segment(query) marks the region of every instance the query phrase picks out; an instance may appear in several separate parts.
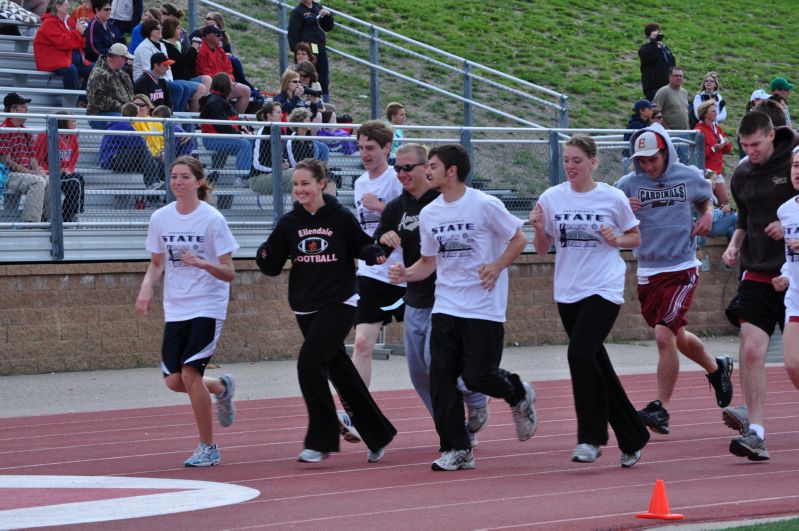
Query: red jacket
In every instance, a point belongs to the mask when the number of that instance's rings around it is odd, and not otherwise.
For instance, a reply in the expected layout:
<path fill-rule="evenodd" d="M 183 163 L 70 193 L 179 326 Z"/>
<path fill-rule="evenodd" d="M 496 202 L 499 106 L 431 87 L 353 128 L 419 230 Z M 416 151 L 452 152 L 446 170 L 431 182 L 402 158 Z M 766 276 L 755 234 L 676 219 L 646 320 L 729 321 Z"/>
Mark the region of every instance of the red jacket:
<path fill-rule="evenodd" d="M 77 49 L 83 55 L 85 40 L 82 34 L 75 29 L 76 23 L 71 17 L 67 17 L 68 28 L 64 22 L 49 13 L 45 13 L 42 18 L 42 23 L 36 34 L 33 42 L 34 48 L 34 56 L 37 70 L 50 72 L 62 68 L 68 68 L 72 63 L 72 50 Z M 84 58 L 84 64 L 90 64 Z"/>
<path fill-rule="evenodd" d="M 60 167 L 62 173 L 74 173 L 77 165 L 80 154 L 80 150 L 78 142 L 77 134 L 58 134 L 59 149 Z M 48 156 L 47 137 L 46 133 L 40 133 L 36 138 L 34 146 L 34 151 L 40 166 L 48 170 Z"/>
<path fill-rule="evenodd" d="M 704 135 L 705 143 L 705 167 L 719 174 L 723 174 L 723 155 L 730 153 L 732 146 L 730 142 L 726 143 L 723 148 L 714 151 L 714 146 L 720 143 L 721 139 L 727 139 L 727 135 L 723 131 L 719 125 L 715 124 L 715 132 L 712 126 L 703 121 L 696 124 L 694 128 L 699 131 Z"/>
<path fill-rule="evenodd" d="M 219 72 L 224 72 L 228 73 L 231 79 L 234 79 L 232 64 L 226 53 L 222 47 L 218 47 L 212 50 L 203 42 L 197 54 L 195 67 L 196 75 L 207 75 L 212 77 Z"/>

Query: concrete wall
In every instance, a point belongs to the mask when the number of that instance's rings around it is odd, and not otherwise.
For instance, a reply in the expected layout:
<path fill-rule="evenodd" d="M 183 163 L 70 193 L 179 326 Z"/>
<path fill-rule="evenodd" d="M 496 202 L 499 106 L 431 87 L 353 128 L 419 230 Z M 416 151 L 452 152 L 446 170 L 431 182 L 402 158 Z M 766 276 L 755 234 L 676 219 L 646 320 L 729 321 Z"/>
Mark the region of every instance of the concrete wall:
<path fill-rule="evenodd" d="M 151 315 L 142 318 L 135 313 L 134 302 L 147 264 L 143 262 L 97 263 L 0 265 L 0 375 L 134 367 L 154 367 L 159 365 L 163 315 L 159 298 Z M 287 303 L 287 272 L 276 278 L 262 276 L 252 260 L 236 260 L 238 275 L 232 287 L 229 313 L 215 358 L 219 362 L 252 361 L 296 356 L 302 337 Z M 511 268 L 506 344 L 513 345 L 564 343 L 566 339 L 552 297 L 553 256 L 523 255 Z M 708 248 L 712 270 L 701 275 L 701 282 L 688 317 L 691 330 L 703 334 L 727 334 L 736 332 L 724 319 L 723 310 L 737 288 L 736 273 L 721 270 L 720 259 L 724 241 L 710 241 Z M 635 291 L 635 265 L 630 253 L 624 253 L 628 266 L 626 301 L 610 339 L 614 341 L 650 338 L 654 335 L 641 318 Z M 386 335 L 386 343 L 401 343 L 401 325 L 391 324 Z"/>

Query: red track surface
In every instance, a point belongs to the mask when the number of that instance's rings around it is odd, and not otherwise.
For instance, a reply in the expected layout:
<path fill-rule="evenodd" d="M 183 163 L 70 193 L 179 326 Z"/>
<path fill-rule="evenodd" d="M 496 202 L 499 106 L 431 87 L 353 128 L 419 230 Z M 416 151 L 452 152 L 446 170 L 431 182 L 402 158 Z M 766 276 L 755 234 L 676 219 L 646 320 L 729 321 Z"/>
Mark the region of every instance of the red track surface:
<path fill-rule="evenodd" d="M 653 435 L 640 463 L 631 469 L 620 469 L 614 437 L 596 464 L 570 463 L 576 429 L 570 383 L 566 380 L 537 383 L 540 424 L 537 434 L 524 444 L 517 441 L 508 408 L 500 401 L 492 401 L 490 425 L 479 434 L 475 471 L 431 472 L 429 463 L 437 457 L 437 438 L 430 417 L 413 391 L 375 393 L 377 401 L 400 432 L 379 464 L 367 464 L 365 446 L 342 443 L 342 452 L 319 464 L 300 464 L 294 460 L 302 445 L 306 416 L 301 398 L 291 398 L 238 402 L 238 421 L 230 428 L 217 430 L 223 465 L 205 469 L 184 469 L 181 464 L 196 444 L 196 430 L 188 406 L 0 420 L 0 475 L 114 475 L 228 482 L 261 490 L 259 498 L 241 504 L 170 515 L 84 525 L 80 528 L 149 529 L 252 529 L 293 527 L 303 529 L 412 529 L 548 528 L 568 529 L 631 528 L 659 525 L 664 522 L 634 519 L 635 512 L 647 511 L 655 479 L 664 479 L 672 511 L 685 514 L 685 522 L 736 520 L 798 513 L 799 421 L 796 414 L 799 395 L 781 368 L 770 368 L 768 373 L 767 439 L 772 460 L 758 464 L 728 454 L 727 446 L 735 433 L 725 427 L 703 374 L 692 372 L 682 374 L 671 407 L 671 435 Z M 633 404 L 640 408 L 653 398 L 655 375 L 622 377 Z M 26 504 L 15 491 L 18 506 L 40 505 L 50 491 L 51 503 L 70 501 L 69 495 L 43 488 L 35 491 L 37 501 Z"/>

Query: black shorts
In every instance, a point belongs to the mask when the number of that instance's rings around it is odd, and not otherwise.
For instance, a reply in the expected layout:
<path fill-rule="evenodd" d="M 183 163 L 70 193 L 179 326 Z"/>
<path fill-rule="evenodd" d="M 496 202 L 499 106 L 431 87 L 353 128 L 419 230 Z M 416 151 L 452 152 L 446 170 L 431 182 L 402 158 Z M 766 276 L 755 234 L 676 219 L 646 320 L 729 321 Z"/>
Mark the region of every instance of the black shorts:
<path fill-rule="evenodd" d="M 386 325 L 391 322 L 392 316 L 399 322 L 403 321 L 404 311 L 404 303 L 402 299 L 407 288 L 375 280 L 371 277 L 357 276 L 357 288 L 359 297 L 355 324 L 381 322 Z M 386 310 L 387 306 L 393 309 Z"/>
<path fill-rule="evenodd" d="M 776 324 L 783 330 L 785 314 L 784 297 L 785 293 L 776 291 L 771 284 L 749 280 L 742 280 L 739 285 L 737 294 L 729 304 L 726 310 L 726 315 L 731 324 L 736 327 L 740 327 L 741 322 L 747 322 L 763 330 L 770 336 L 774 331 Z"/>
<path fill-rule="evenodd" d="M 212 358 L 224 321 L 205 317 L 198 317 L 187 321 L 166 322 L 162 347 L 162 370 L 165 376 L 176 373 L 180 373 L 183 365 L 189 365 L 196 368 L 202 376 L 206 366 Z"/>

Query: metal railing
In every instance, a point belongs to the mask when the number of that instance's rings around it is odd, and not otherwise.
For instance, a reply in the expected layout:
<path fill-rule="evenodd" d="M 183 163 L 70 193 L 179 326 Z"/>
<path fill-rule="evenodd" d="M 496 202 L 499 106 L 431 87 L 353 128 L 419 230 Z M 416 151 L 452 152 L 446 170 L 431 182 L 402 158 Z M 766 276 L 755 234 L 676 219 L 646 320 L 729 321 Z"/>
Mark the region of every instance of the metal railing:
<path fill-rule="evenodd" d="M 568 96 L 543 86 L 535 84 L 358 19 L 338 10 L 327 7 L 336 17 L 335 28 L 341 31 L 329 33 L 326 49 L 356 65 L 367 67 L 369 74 L 370 115 L 373 120 L 383 116 L 381 74 L 459 102 L 463 104 L 462 125 L 466 128 L 474 126 L 474 110 L 479 109 L 493 116 L 531 127 L 569 127 L 569 107 Z M 189 23 L 192 30 L 196 27 L 198 5 L 202 4 L 265 29 L 278 36 L 277 66 L 276 80 L 288 66 L 287 14 L 294 6 L 279 0 L 266 0 L 276 6 L 276 20 L 273 25 L 211 0 L 189 0 Z M 411 65 L 415 70 L 433 68 L 441 78 L 440 83 L 428 83 L 417 78 L 416 71 L 401 72 L 400 68 L 410 59 L 417 60 Z M 441 88 L 443 84 L 451 85 L 458 78 L 462 81 L 459 95 L 454 89 Z M 368 43 L 360 58 L 356 52 L 359 43 Z M 468 128 L 461 139 L 462 144 L 469 146 Z M 347 42 L 342 33 L 353 36 L 357 42 Z M 385 53 L 397 53 L 386 60 Z M 482 94 L 482 101 L 477 97 L 478 93 Z M 553 114 L 547 116 L 547 110 Z"/>
<path fill-rule="evenodd" d="M 44 223 L 23 223 L 19 218 L 25 197 L 15 197 L 15 191 L 6 189 L 0 214 L 0 262 L 21 262 L 58 260 L 147 259 L 143 246 L 148 220 L 153 211 L 172 199 L 168 186 L 162 187 L 160 181 L 168 182 L 168 166 L 181 151 L 182 141 L 191 143 L 189 151 L 202 162 L 214 184 L 216 207 L 225 215 L 242 247 L 241 256 L 251 256 L 267 235 L 275 220 L 291 207 L 290 180 L 282 165 L 288 138 L 281 128 L 307 124 L 244 122 L 263 133 L 245 136 L 181 132 L 178 128 L 185 124 L 213 123 L 230 125 L 229 121 L 205 121 L 185 119 L 145 119 L 163 126 L 163 132 L 110 131 L 87 128 L 88 115 L 41 115 L 0 113 L 0 121 L 8 116 L 27 117 L 34 126 L 21 129 L 5 128 L 2 132 L 24 131 L 32 135 L 46 134 L 49 168 L 49 220 Z M 601 151 L 595 179 L 611 184 L 626 172 L 624 130 L 548 129 L 513 127 L 473 127 L 472 185 L 500 198 L 512 212 L 524 220 L 543 189 L 562 181 L 562 142 L 575 132 L 593 135 Z M 328 165 L 338 186 L 339 201 L 353 209 L 353 182 L 363 171 L 358 155 L 337 151 L 343 142 L 355 142 L 354 137 L 318 135 L 301 138 L 300 142 L 320 142 L 329 147 Z M 83 180 L 81 206 L 69 204 L 70 198 L 62 183 L 58 135 L 77 134 L 81 151 L 76 170 Z M 119 165 L 110 164 L 108 146 L 110 137 L 157 138 L 163 147 L 154 178 L 152 164 L 136 160 L 132 154 L 124 155 Z M 405 142 L 431 144 L 460 141 L 462 126 L 408 126 Z M 704 167 L 704 140 L 696 130 L 671 134 L 682 162 Z M 282 161 L 271 166 L 272 173 L 251 172 L 256 140 L 268 147 L 272 160 Z M 77 130 L 58 130 L 57 121 L 71 118 L 78 121 Z M 227 146 L 218 140 L 243 140 L 252 151 L 246 154 L 240 144 Z M 142 119 L 104 117 L 111 121 L 138 121 Z M 64 211 L 75 213 L 74 220 L 64 219 Z M 341 127 L 339 125 L 312 124 L 321 128 Z M 141 149 L 135 156 L 144 156 Z"/>

